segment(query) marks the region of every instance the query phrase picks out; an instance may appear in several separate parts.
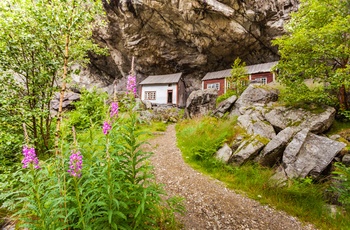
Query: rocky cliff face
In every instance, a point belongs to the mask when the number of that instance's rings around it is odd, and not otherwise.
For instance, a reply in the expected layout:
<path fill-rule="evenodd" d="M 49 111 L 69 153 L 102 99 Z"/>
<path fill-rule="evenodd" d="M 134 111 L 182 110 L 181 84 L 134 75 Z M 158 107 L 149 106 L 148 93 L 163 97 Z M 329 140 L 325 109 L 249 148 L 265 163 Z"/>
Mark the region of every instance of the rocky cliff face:
<path fill-rule="evenodd" d="M 108 0 L 103 0 L 104 7 L 107 13 L 107 26 L 96 30 L 93 37 L 102 44 L 107 46 L 110 51 L 110 56 L 104 57 L 97 57 L 91 54 L 92 62 L 92 69 L 95 73 L 107 76 L 112 82 L 115 78 L 122 79 L 130 69 L 131 57 L 135 55 L 135 67 L 139 80 L 148 75 L 157 74 L 164 74 L 176 72 L 183 72 L 189 90 L 200 87 L 200 81 L 206 72 L 219 70 L 230 67 L 236 57 L 240 57 L 248 64 L 252 64 L 277 60 L 278 56 L 276 48 L 271 46 L 271 40 L 277 36 L 283 34 L 283 25 L 289 17 L 290 12 L 297 10 L 299 0 Z"/>

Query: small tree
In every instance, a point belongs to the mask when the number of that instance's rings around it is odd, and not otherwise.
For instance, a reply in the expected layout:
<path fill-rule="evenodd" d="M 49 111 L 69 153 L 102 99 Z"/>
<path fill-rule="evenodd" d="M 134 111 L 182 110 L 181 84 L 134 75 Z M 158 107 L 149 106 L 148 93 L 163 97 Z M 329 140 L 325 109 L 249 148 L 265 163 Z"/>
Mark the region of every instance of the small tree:
<path fill-rule="evenodd" d="M 228 88 L 232 90 L 236 90 L 236 94 L 239 95 L 242 93 L 247 86 L 248 82 L 247 71 L 246 67 L 246 63 L 241 60 L 240 58 L 236 58 L 232 66 L 231 74 L 230 77 L 227 78 L 228 84 Z"/>
<path fill-rule="evenodd" d="M 349 109 L 347 90 L 350 85 L 350 68 L 349 64 L 350 52 L 350 2 L 345 0 L 301 0 L 299 11 L 291 15 L 291 20 L 286 27 L 287 34 L 274 41 L 273 44 L 278 45 L 281 58 L 278 65 L 279 72 L 278 79 L 287 86 L 288 91 L 293 94 L 302 96 L 301 102 L 320 102 L 324 103 L 324 98 L 330 98 L 334 95 L 336 96 L 333 100 L 338 103 L 340 109 L 345 110 Z M 324 85 L 324 90 L 313 94 L 313 89 L 306 87 L 305 82 L 306 79 L 311 79 Z M 312 96 L 304 96 L 308 94 Z"/>
<path fill-rule="evenodd" d="M 58 79 L 63 85 L 62 90 L 64 94 L 66 78 L 70 65 L 74 62 L 83 63 L 87 61 L 86 54 L 87 50 L 98 50 L 91 40 L 91 34 L 94 18 L 101 8 L 101 2 L 81 0 L 44 0 L 40 1 L 24 0 L 6 0 L 0 2 L 0 84 L 2 88 L 0 114 L 4 115 L 6 123 L 11 122 L 14 127 L 21 127 L 22 123 L 26 123 L 31 138 L 35 143 L 36 150 L 40 153 L 50 149 L 52 142 L 52 117 L 50 113 L 50 101 L 54 92 L 58 90 L 55 86 Z"/>

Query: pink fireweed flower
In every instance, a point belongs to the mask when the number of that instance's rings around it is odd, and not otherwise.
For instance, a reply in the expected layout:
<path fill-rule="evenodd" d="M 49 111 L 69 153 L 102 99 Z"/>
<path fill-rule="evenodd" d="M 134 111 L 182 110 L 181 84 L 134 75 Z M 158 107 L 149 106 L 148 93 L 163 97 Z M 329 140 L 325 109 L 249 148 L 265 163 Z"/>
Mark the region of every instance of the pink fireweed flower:
<path fill-rule="evenodd" d="M 108 134 L 109 130 L 111 130 L 112 127 L 111 126 L 106 120 L 103 125 L 103 132 L 106 136 Z"/>
<path fill-rule="evenodd" d="M 111 105 L 110 113 L 110 117 L 115 117 L 113 116 L 117 117 L 118 115 L 119 105 L 118 107 L 118 102 L 112 102 Z"/>
<path fill-rule="evenodd" d="M 35 169 L 39 169 L 40 168 L 39 163 L 39 161 L 36 155 L 35 150 L 34 148 L 28 148 L 27 146 L 23 146 L 23 151 L 24 159 L 22 160 L 23 168 L 27 168 L 29 166 L 27 165 L 33 164 L 33 165 Z"/>
<path fill-rule="evenodd" d="M 127 81 L 127 91 L 130 92 L 131 92 L 136 96 L 137 91 L 136 84 L 136 76 L 129 75 Z"/>
<path fill-rule="evenodd" d="M 81 176 L 82 164 L 83 164 L 82 160 L 82 156 L 80 152 L 81 151 L 74 152 L 73 151 L 71 157 L 70 155 L 69 167 L 70 169 L 66 171 L 69 172 L 71 176 L 75 177 L 79 177 Z"/>

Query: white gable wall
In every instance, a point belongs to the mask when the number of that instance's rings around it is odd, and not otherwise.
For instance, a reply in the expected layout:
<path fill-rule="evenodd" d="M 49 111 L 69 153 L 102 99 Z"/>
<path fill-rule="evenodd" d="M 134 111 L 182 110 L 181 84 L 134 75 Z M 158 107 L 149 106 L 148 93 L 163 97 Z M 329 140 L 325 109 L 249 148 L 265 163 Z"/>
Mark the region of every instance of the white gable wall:
<path fill-rule="evenodd" d="M 148 100 L 152 103 L 161 104 L 167 104 L 168 90 L 172 90 L 173 92 L 172 104 L 177 104 L 177 93 L 178 95 L 177 88 L 177 84 L 167 84 L 165 85 L 142 85 L 142 90 L 141 99 L 144 100 L 145 100 L 145 92 L 148 91 L 155 91 L 156 93 L 156 100 Z"/>

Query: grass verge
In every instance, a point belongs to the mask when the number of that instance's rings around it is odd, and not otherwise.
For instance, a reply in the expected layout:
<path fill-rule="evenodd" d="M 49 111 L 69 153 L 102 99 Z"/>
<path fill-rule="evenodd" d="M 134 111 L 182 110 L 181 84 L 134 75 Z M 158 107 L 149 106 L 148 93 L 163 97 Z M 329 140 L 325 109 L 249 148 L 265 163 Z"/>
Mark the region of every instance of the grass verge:
<path fill-rule="evenodd" d="M 195 169 L 203 173 L 211 176 L 225 183 L 227 187 L 258 201 L 263 204 L 267 204 L 279 210 L 283 210 L 289 214 L 299 218 L 302 222 L 308 222 L 313 224 L 320 229 L 349 229 L 350 223 L 350 214 L 344 210 L 340 210 L 335 213 L 331 212 L 330 207 L 327 203 L 326 193 L 330 186 L 325 183 L 315 183 L 309 178 L 301 180 L 291 180 L 285 187 L 277 187 L 269 183 L 269 179 L 274 172 L 272 169 L 262 167 L 255 164 L 249 164 L 238 167 L 234 167 L 223 163 L 214 159 L 213 155 L 224 142 L 230 143 L 240 131 L 235 126 L 235 119 L 219 120 L 208 117 L 201 119 L 186 120 L 176 125 L 178 146 L 182 152 L 185 161 Z"/>

